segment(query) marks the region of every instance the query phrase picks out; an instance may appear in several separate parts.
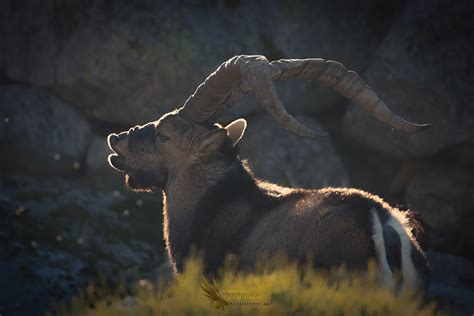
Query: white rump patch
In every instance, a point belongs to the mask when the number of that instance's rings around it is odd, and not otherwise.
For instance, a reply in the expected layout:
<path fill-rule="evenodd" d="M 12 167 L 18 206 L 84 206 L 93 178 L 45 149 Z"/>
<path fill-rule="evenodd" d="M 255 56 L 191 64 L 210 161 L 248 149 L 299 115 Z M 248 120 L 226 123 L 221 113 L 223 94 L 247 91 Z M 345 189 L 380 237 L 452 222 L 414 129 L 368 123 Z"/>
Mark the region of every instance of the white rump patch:
<path fill-rule="evenodd" d="M 403 224 L 407 221 L 402 213 L 398 214 L 397 213 L 393 214 L 391 212 L 388 222 L 384 225 L 389 225 L 397 232 L 400 239 L 401 253 L 401 272 L 403 276 L 403 282 L 404 286 L 408 286 L 417 289 L 419 285 L 418 275 L 411 258 L 412 244 L 411 238 L 412 238 L 411 234 Z M 383 284 L 388 285 L 392 282 L 393 274 L 388 264 L 383 234 L 383 227 L 379 217 L 375 209 L 371 209 L 373 225 L 373 238 L 375 245 L 375 249 L 382 268 L 383 276 Z"/>
<path fill-rule="evenodd" d="M 401 242 L 401 262 L 403 279 L 404 285 L 408 285 L 415 289 L 419 288 L 418 287 L 418 276 L 413 264 L 411 255 L 412 247 L 412 243 L 410 237 L 411 236 L 407 230 L 396 217 L 391 216 L 387 224 L 397 231 Z"/>
<path fill-rule="evenodd" d="M 388 263 L 387 259 L 386 252 L 383 235 L 383 228 L 379 217 L 376 210 L 372 207 L 371 211 L 373 227 L 373 233 L 372 237 L 374 241 L 376 253 L 380 263 L 382 270 L 382 281 L 384 285 L 389 286 L 393 279 L 393 275 Z"/>

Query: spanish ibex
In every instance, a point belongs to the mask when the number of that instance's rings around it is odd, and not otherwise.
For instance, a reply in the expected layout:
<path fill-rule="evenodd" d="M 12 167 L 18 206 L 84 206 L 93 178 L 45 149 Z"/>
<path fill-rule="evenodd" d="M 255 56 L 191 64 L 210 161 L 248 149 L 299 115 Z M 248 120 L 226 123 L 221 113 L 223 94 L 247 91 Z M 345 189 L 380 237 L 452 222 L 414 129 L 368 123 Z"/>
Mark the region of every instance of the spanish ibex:
<path fill-rule="evenodd" d="M 380 267 L 382 281 L 390 282 L 395 270 L 400 271 L 404 281 L 416 287 L 421 285 L 426 267 L 424 255 L 413 233 L 416 223 L 409 214 L 390 206 L 380 198 L 360 190 L 343 188 L 303 189 L 282 187 L 256 179 L 244 162 L 239 159 L 236 145 L 246 130 L 246 120 L 239 119 L 224 127 L 214 122 L 223 110 L 236 104 L 248 94 L 255 93 L 258 101 L 285 129 L 299 136 L 311 138 L 322 137 L 324 133 L 308 129 L 287 113 L 276 92 L 274 81 L 295 78 L 322 81 L 371 114 L 375 118 L 397 130 L 409 133 L 417 132 L 429 126 L 409 122 L 391 112 L 370 87 L 354 71 L 349 71 L 340 63 L 317 58 L 305 59 L 284 59 L 270 62 L 263 56 L 240 55 L 225 62 L 203 82 L 179 109 L 163 115 L 160 119 L 108 137 L 109 146 L 115 152 L 109 156 L 110 166 L 125 174 L 126 186 L 133 190 L 163 192 L 164 237 L 169 258 L 176 273 L 183 270 L 183 258 L 189 254 L 191 244 L 203 250 L 206 271 L 213 272 L 222 264 L 227 253 L 236 254 L 242 269 L 247 270 L 254 266 L 259 253 L 285 253 L 289 259 L 304 262 L 311 252 L 316 267 L 327 268 L 345 264 L 349 269 L 365 270 L 371 257 L 376 259 Z"/>

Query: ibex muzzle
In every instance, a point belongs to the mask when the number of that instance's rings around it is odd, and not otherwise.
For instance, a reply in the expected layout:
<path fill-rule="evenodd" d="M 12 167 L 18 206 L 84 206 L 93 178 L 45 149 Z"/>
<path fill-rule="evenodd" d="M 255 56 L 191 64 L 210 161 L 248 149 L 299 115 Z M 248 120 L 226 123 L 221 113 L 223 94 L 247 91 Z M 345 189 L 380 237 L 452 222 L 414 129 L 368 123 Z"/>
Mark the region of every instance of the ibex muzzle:
<path fill-rule="evenodd" d="M 110 155 L 108 159 L 111 166 L 117 170 L 122 172 L 126 171 L 126 157 L 140 149 L 141 147 L 146 146 L 153 145 L 155 138 L 154 130 L 156 126 L 152 123 L 149 123 L 143 126 L 135 126 L 128 131 L 117 134 L 113 133 L 108 136 L 108 143 L 110 148 L 114 153 Z"/>

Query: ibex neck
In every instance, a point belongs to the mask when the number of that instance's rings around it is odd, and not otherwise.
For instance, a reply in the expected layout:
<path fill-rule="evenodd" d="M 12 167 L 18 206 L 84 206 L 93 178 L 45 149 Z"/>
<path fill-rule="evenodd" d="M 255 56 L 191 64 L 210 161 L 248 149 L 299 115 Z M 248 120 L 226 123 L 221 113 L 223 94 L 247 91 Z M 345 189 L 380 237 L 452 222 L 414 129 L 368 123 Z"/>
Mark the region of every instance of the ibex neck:
<path fill-rule="evenodd" d="M 204 247 L 202 238 L 206 238 L 206 231 L 210 226 L 215 218 L 231 204 L 239 200 L 253 200 L 252 196 L 256 194 L 263 194 L 252 177 L 239 162 L 221 169 L 217 168 L 211 173 L 207 170 L 201 170 L 195 169 L 191 170 L 181 177 L 177 178 L 165 193 L 164 219 L 165 229 L 165 237 L 169 254 L 175 261 L 178 270 L 181 270 L 182 258 L 188 255 L 189 248 L 193 243 L 200 248 Z"/>
<path fill-rule="evenodd" d="M 237 163 L 235 166 L 217 165 L 213 165 L 212 169 L 206 166 L 195 165 L 184 170 L 176 174 L 166 187 L 164 191 L 166 198 L 166 206 L 170 214 L 175 218 L 182 218 L 184 219 L 189 218 L 195 208 L 199 203 L 207 191 L 236 168 L 238 168 Z"/>

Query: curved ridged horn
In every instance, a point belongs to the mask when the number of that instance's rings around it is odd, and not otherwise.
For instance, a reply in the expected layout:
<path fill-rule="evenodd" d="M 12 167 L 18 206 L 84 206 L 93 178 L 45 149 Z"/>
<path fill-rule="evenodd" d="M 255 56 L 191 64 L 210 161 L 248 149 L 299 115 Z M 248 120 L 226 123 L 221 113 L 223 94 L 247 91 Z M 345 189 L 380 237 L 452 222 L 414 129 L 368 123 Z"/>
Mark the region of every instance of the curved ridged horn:
<path fill-rule="evenodd" d="M 278 121 L 280 125 L 296 135 L 311 138 L 315 138 L 326 135 L 325 133 L 312 131 L 301 124 L 288 113 L 279 98 L 273 82 L 281 79 L 300 78 L 308 80 L 318 80 L 328 85 L 341 94 L 348 98 L 381 121 L 396 129 L 409 133 L 418 132 L 428 127 L 430 124 L 418 124 L 410 122 L 393 113 L 369 86 L 353 71 L 349 71 L 341 64 L 331 60 L 327 61 L 319 58 L 301 59 L 282 59 L 269 63 L 265 56 L 255 55 L 241 55 L 235 56 L 224 63 L 204 81 L 188 99 L 180 110 L 180 114 L 197 122 L 203 122 L 215 116 L 226 102 L 228 106 L 235 105 L 246 95 L 252 92 L 256 94 L 257 99 L 272 116 Z"/>
<path fill-rule="evenodd" d="M 356 104 L 360 106 L 378 120 L 390 126 L 395 129 L 410 133 L 418 132 L 430 126 L 430 124 L 418 124 L 410 122 L 393 113 L 378 96 L 371 87 L 364 82 L 355 71 L 347 70 L 345 66 L 338 62 L 319 58 L 312 58 L 308 59 L 283 59 L 272 62 L 270 65 L 279 68 L 281 72 L 280 76 L 274 80 L 297 78 L 309 80 L 316 80 L 326 84 Z"/>

